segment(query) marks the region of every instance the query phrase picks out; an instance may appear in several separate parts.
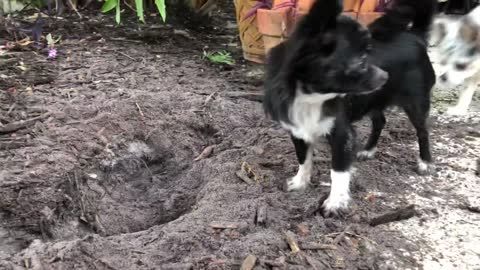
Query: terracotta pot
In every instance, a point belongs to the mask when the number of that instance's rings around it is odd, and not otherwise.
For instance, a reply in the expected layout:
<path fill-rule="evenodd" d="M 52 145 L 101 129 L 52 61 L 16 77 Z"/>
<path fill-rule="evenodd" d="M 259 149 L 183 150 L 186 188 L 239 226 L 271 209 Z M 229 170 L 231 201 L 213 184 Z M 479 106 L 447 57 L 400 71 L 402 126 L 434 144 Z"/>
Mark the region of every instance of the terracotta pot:
<path fill-rule="evenodd" d="M 356 12 L 373 12 L 378 4 L 378 0 L 364 0 L 362 3 L 362 0 L 356 0 L 356 2 L 353 10 Z"/>
<path fill-rule="evenodd" d="M 277 45 L 287 38 L 289 34 L 293 29 L 294 21 L 292 14 L 292 8 L 288 7 L 274 10 L 262 9 L 257 10 L 257 19 L 259 32 L 262 34 L 264 43 L 265 53 L 268 53 L 270 49 Z"/>
<path fill-rule="evenodd" d="M 236 9 L 236 17 L 239 30 L 239 35 L 241 42 L 243 51 L 243 55 L 246 60 L 252 61 L 258 63 L 263 63 L 265 60 L 265 50 L 262 35 L 258 30 L 257 21 L 257 17 L 255 14 L 245 19 L 245 15 L 252 10 L 254 6 L 259 2 L 255 0 L 234 0 L 234 4 Z"/>
<path fill-rule="evenodd" d="M 316 1 L 314 0 L 298 0 L 297 5 L 297 11 L 300 12 L 307 13 L 310 9 L 314 3 Z"/>
<path fill-rule="evenodd" d="M 368 25 L 380 17 L 381 17 L 385 14 L 382 12 L 359 12 L 358 15 L 357 20 L 364 25 Z"/>
<path fill-rule="evenodd" d="M 343 11 L 349 12 L 353 11 L 358 1 L 359 0 L 343 0 Z"/>

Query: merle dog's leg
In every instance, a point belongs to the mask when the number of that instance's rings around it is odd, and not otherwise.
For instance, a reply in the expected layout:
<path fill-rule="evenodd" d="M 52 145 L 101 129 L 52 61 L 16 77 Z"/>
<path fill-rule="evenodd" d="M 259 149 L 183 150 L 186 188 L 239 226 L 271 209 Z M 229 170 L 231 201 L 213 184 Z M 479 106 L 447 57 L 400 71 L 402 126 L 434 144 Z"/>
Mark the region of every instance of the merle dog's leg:
<path fill-rule="evenodd" d="M 323 204 L 323 208 L 326 215 L 333 214 L 338 214 L 338 212 L 347 209 L 350 198 L 349 186 L 351 177 L 351 173 L 353 158 L 353 149 L 355 144 L 354 139 L 354 132 L 350 125 L 345 123 L 336 123 L 335 127 L 328 137 L 329 143 L 331 147 L 332 157 L 331 182 L 331 189 L 328 197 Z"/>
<path fill-rule="evenodd" d="M 404 109 L 414 127 L 415 127 L 418 139 L 419 148 L 420 154 L 420 158 L 418 161 L 418 173 L 422 175 L 429 174 L 434 172 L 434 167 L 432 163 L 432 158 L 430 150 L 429 132 L 428 131 L 426 122 L 429 114 L 429 106 L 430 108 L 429 101 L 423 104 L 410 104 L 404 107 Z"/>
<path fill-rule="evenodd" d="M 312 170 L 313 158 L 313 150 L 311 146 L 306 142 L 302 139 L 297 138 L 292 135 L 291 134 L 291 138 L 295 147 L 296 154 L 299 164 L 299 168 L 296 176 L 287 182 L 288 187 L 288 191 L 294 190 L 305 189 L 310 182 Z"/>
<path fill-rule="evenodd" d="M 459 97 L 457 104 L 454 106 L 449 108 L 446 113 L 450 115 L 464 115 L 468 112 L 468 108 L 472 100 L 477 87 L 476 83 L 467 86 L 467 88 L 462 90 Z"/>
<path fill-rule="evenodd" d="M 371 112 L 370 116 L 372 124 L 372 130 L 365 148 L 357 153 L 357 158 L 360 160 L 372 159 L 376 151 L 376 147 L 383 128 L 384 128 L 386 121 L 385 117 L 382 111 L 375 111 Z"/>

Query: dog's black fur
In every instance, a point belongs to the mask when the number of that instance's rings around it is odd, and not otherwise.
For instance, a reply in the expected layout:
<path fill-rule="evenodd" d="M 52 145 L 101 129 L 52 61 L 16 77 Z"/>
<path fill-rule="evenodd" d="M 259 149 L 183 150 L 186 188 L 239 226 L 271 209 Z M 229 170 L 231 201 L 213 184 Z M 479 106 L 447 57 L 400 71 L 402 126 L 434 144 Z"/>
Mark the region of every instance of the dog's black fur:
<path fill-rule="evenodd" d="M 432 159 L 430 151 L 428 130 L 426 124 L 430 107 L 430 93 L 435 81 L 435 74 L 427 53 L 427 33 L 436 9 L 436 0 L 397 0 L 390 10 L 366 29 L 350 18 L 340 15 L 342 7 L 337 0 L 318 0 L 299 24 L 288 40 L 273 48 L 268 56 L 265 86 L 264 108 L 267 115 L 277 121 L 294 127 L 291 117 L 291 108 L 299 94 L 323 94 L 336 93 L 341 94 L 321 104 L 323 116 L 335 118 L 334 125 L 327 136 L 332 149 L 332 170 L 337 171 L 345 171 L 350 169 L 354 153 L 351 146 L 353 135 L 351 124 L 369 114 L 372 122 L 372 132 L 365 147 L 367 151 L 374 150 L 385 123 L 384 110 L 389 106 L 395 105 L 404 109 L 417 132 L 420 154 L 419 173 L 427 173 L 431 168 Z M 311 142 L 292 135 L 299 163 L 303 165 Z M 388 81 L 386 78 L 382 70 L 388 72 Z"/>

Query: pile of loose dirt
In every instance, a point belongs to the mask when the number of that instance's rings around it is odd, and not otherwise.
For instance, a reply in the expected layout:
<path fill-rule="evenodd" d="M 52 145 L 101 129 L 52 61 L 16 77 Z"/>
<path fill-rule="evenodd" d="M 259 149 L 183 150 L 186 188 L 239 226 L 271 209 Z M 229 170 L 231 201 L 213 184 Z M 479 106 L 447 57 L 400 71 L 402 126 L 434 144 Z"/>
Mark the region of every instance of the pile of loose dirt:
<path fill-rule="evenodd" d="M 328 147 L 321 145 L 315 151 L 314 185 L 305 192 L 286 193 L 284 189 L 285 180 L 296 172 L 296 159 L 288 135 L 273 123 L 265 119 L 255 91 L 259 91 L 258 82 L 244 76 L 251 67 L 239 61 L 233 69 L 214 67 L 201 58 L 202 49 L 231 43 L 231 36 L 224 37 L 224 28 L 212 46 L 213 35 L 208 37 L 169 26 L 139 30 L 114 28 L 105 23 L 83 21 L 77 28 L 95 29 L 95 35 L 86 30 L 65 36 L 59 50 L 59 58 L 49 63 L 50 71 L 56 74 L 55 82 L 38 85 L 16 83 L 16 93 L 3 95 L 0 102 L 4 123 L 33 119 L 26 127 L 0 136 L 3 169 L 0 175 L 0 269 L 237 269 L 250 254 L 256 257 L 256 269 L 385 269 L 414 268 L 421 265 L 427 255 L 443 256 L 427 249 L 431 242 L 411 237 L 422 223 L 440 221 L 449 213 L 442 210 L 453 208 L 459 213 L 458 223 L 472 219 L 473 213 L 463 207 L 468 195 L 448 188 L 449 177 L 442 173 L 429 177 L 419 177 L 413 171 L 417 154 L 416 135 L 403 113 L 393 112 L 387 116 L 388 125 L 382 136 L 377 156 L 374 160 L 359 164 L 353 187 L 354 209 L 349 216 L 339 219 L 322 217 L 319 212 L 322 197 L 328 192 L 330 155 Z M 432 120 L 432 141 L 450 145 L 454 148 L 433 146 L 434 156 L 444 158 L 438 165 L 439 172 L 461 172 L 464 176 L 475 173 L 469 164 L 455 166 L 447 156 L 462 153 L 467 161 L 478 157 L 480 148 L 471 148 L 479 141 L 479 120 L 475 117 L 447 125 L 434 116 Z M 409 220 L 409 232 L 386 225 L 370 226 L 371 218 L 393 209 L 405 207 L 416 202 L 414 217 Z M 411 194 L 439 202 L 433 206 L 411 198 Z M 24 66 L 34 65 L 42 55 L 23 59 Z M 358 123 L 361 138 L 368 134 L 368 123 Z M 292 253 L 292 237 L 302 251 Z M 145 45 L 143 36 L 152 42 Z"/>

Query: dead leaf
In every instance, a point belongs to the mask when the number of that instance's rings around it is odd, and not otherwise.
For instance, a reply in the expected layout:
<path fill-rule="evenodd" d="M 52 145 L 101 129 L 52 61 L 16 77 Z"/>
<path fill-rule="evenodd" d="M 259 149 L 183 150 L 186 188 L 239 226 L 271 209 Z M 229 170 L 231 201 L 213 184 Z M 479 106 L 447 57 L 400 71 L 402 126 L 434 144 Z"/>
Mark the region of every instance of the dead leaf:
<path fill-rule="evenodd" d="M 209 157 L 213 152 L 214 148 L 214 145 L 209 145 L 211 146 L 206 147 L 200 154 L 197 158 L 194 159 L 194 161 L 198 161 Z"/>

